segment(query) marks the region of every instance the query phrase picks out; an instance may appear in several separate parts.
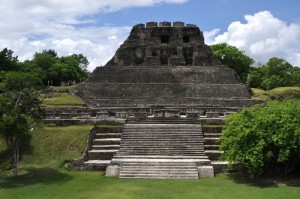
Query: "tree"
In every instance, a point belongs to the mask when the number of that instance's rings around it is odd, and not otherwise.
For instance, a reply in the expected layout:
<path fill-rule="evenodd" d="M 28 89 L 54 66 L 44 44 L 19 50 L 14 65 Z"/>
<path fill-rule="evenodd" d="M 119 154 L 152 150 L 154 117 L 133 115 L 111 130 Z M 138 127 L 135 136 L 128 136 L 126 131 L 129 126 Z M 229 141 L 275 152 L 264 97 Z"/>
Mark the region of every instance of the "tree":
<path fill-rule="evenodd" d="M 278 87 L 294 86 L 298 86 L 300 84 L 299 82 L 300 72 L 299 68 L 295 67 L 294 67 L 289 63 L 283 59 L 275 57 L 272 57 L 266 64 L 261 67 L 256 68 L 252 68 L 247 80 L 249 85 L 252 87 L 257 88 L 261 88 L 265 90 L 269 90 Z"/>
<path fill-rule="evenodd" d="M 238 50 L 236 47 L 228 45 L 229 44 L 223 43 L 219 43 L 221 44 L 216 44 L 211 46 L 212 52 L 213 50 L 214 55 L 221 63 L 230 67 L 230 68 L 234 69 L 244 83 L 247 81 L 247 77 L 250 70 L 250 67 L 254 62 L 255 61 L 244 53 L 246 52 Z"/>
<path fill-rule="evenodd" d="M 67 56 L 58 57 L 56 52 L 53 50 L 44 50 L 40 53 L 36 53 L 32 61 L 28 61 L 22 65 L 27 69 L 31 68 L 34 72 L 39 73 L 43 80 L 45 86 L 50 82 L 52 82 L 52 84 L 57 86 L 62 84 L 62 82 L 79 82 L 87 78 L 88 76 L 87 66 L 89 63 L 87 58 L 81 54 L 75 54 Z"/>
<path fill-rule="evenodd" d="M 13 51 L 6 48 L 4 48 L 0 53 L 0 71 L 10 71 L 15 70 L 19 67 L 17 67 L 18 58 L 17 55 L 15 58 L 13 55 Z"/>
<path fill-rule="evenodd" d="M 43 111 L 40 106 L 40 102 L 37 95 L 36 90 L 43 88 L 41 80 L 33 75 L 28 73 L 18 72 L 10 72 L 4 75 L 4 79 L 1 85 L 2 92 L 0 96 L 0 136 L 4 139 L 7 146 L 10 152 L 11 156 L 11 160 L 13 171 L 14 176 L 18 175 L 18 169 L 20 157 L 20 148 L 22 143 L 30 141 L 30 134 L 29 130 L 34 127 L 37 123 L 43 116 Z"/>
<path fill-rule="evenodd" d="M 300 161 L 300 101 L 288 101 L 284 102 L 273 102 L 266 105 L 257 105 L 243 110 L 235 114 L 231 115 L 226 119 L 221 138 L 221 149 L 225 152 L 221 157 L 227 160 L 232 164 L 236 163 L 246 169 L 248 173 L 255 176 L 263 174 L 278 174 L 287 175 L 294 171 Z"/>
<path fill-rule="evenodd" d="M 73 54 L 72 56 L 76 59 L 79 65 L 79 67 L 82 71 L 87 72 L 87 66 L 89 65 L 89 61 L 88 61 L 87 57 L 86 57 L 81 54 Z"/>
<path fill-rule="evenodd" d="M 58 58 L 56 52 L 53 50 L 45 50 L 41 53 L 35 53 L 34 57 L 32 61 L 35 63 L 36 67 L 42 68 L 45 72 L 46 71 L 53 66 L 52 65 L 58 60 Z"/>

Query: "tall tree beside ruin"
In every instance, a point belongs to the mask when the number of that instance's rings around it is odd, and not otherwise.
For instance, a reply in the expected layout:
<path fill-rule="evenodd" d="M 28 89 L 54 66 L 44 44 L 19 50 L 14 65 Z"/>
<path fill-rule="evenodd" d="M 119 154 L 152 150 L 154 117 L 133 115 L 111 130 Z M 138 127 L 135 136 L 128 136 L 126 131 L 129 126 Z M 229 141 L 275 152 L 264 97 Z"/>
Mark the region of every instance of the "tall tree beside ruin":
<path fill-rule="evenodd" d="M 28 73 L 16 72 L 10 72 L 6 73 L 1 83 L 0 106 L 0 135 L 4 140 L 7 146 L 11 156 L 12 170 L 14 176 L 18 175 L 18 171 L 20 156 L 21 151 L 20 150 L 22 143 L 30 141 L 30 130 L 34 128 L 43 115 L 43 111 L 40 106 L 40 102 L 38 98 L 38 94 L 36 91 L 42 88 L 42 84 L 41 80 L 33 75 Z"/>
<path fill-rule="evenodd" d="M 15 70 L 18 68 L 17 61 L 18 63 L 18 58 L 17 56 L 13 56 L 13 51 L 6 48 L 4 48 L 0 53 L 0 71 L 10 71 Z"/>
<path fill-rule="evenodd" d="M 258 67 L 252 68 L 250 73 L 249 74 L 248 78 L 248 82 L 251 87 L 257 88 L 261 88 L 265 90 L 270 90 L 277 87 L 298 86 L 300 86 L 300 71 L 299 67 L 295 67 L 290 64 L 290 63 L 283 59 L 275 57 L 273 57 L 264 65 L 260 67 Z"/>
<path fill-rule="evenodd" d="M 250 70 L 250 66 L 254 63 L 254 60 L 245 54 L 245 52 L 240 50 L 233 46 L 231 46 L 226 43 L 219 43 L 221 44 L 216 44 L 211 46 L 212 52 L 213 50 L 214 55 L 222 64 L 226 65 L 235 70 L 240 77 L 243 82 L 246 83 L 248 74 Z"/>

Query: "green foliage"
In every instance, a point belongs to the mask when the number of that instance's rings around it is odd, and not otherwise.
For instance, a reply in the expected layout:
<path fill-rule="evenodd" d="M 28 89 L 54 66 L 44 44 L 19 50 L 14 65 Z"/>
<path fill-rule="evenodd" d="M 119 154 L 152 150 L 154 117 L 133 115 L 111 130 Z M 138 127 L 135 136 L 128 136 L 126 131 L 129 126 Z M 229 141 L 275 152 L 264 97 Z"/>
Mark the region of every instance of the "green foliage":
<path fill-rule="evenodd" d="M 261 88 L 265 90 L 270 90 L 277 87 L 298 86 L 300 86 L 300 68 L 296 67 L 294 67 L 283 59 L 278 58 L 274 57 L 269 60 L 267 64 L 257 68 L 252 68 L 247 80 L 250 86 L 256 88 Z"/>
<path fill-rule="evenodd" d="M 17 70 L 18 68 L 17 61 L 18 63 L 18 57 L 16 56 L 15 58 L 13 55 L 13 51 L 6 48 L 4 48 L 0 53 L 0 71 L 8 71 Z"/>
<path fill-rule="evenodd" d="M 236 72 L 240 77 L 243 82 L 247 82 L 247 77 L 250 70 L 250 67 L 254 62 L 255 61 L 244 53 L 246 52 L 238 50 L 236 47 L 228 45 L 229 44 L 223 43 L 219 43 L 221 44 L 216 44 L 211 46 L 211 48 L 213 52 L 215 57 L 223 64 L 228 66 L 236 71 Z"/>
<path fill-rule="evenodd" d="M 55 51 L 51 49 L 40 52 L 36 52 L 32 60 L 27 60 L 23 62 L 19 62 L 17 58 L 13 56 L 13 51 L 9 50 L 6 48 L 0 52 L 0 71 L 17 71 L 34 74 L 34 75 L 42 80 L 43 84 L 49 86 L 68 85 L 72 85 L 76 83 L 80 82 L 86 79 L 89 74 L 87 70 L 87 66 L 89 63 L 87 58 L 81 54 L 75 54 L 67 56 L 59 57 Z"/>
<path fill-rule="evenodd" d="M 221 138 L 221 150 L 224 150 L 223 158 L 227 160 L 231 163 L 237 163 L 243 167 L 252 175 L 257 175 L 275 173 L 286 175 L 294 171 L 300 159 L 300 101 L 287 101 L 285 102 L 272 102 L 266 105 L 257 105 L 253 107 L 245 109 L 235 114 L 230 115 L 225 121 L 226 125 L 223 129 L 223 134 Z"/>
<path fill-rule="evenodd" d="M 45 85 L 50 85 L 57 86 L 63 83 L 67 83 L 80 82 L 88 77 L 88 72 L 86 69 L 89 63 L 86 57 L 81 54 L 75 54 L 68 56 L 58 57 L 56 52 L 53 50 L 44 50 L 43 52 L 35 54 L 34 58 L 30 61 L 26 63 L 28 69 L 30 65 L 34 65 L 34 68 L 39 68 L 43 70 L 45 74 L 43 77 L 43 81 Z"/>
<path fill-rule="evenodd" d="M 0 97 L 0 135 L 4 140 L 7 146 L 11 156 L 11 161 L 14 175 L 18 175 L 18 166 L 20 158 L 20 152 L 24 146 L 30 144 L 31 135 L 29 129 L 33 128 L 39 120 L 43 117 L 43 112 L 40 107 L 40 102 L 37 97 L 38 96 L 35 90 L 42 88 L 42 84 L 40 79 L 31 74 L 19 72 L 9 72 L 4 74 L 1 85 L 2 94 L 1 92 Z"/>

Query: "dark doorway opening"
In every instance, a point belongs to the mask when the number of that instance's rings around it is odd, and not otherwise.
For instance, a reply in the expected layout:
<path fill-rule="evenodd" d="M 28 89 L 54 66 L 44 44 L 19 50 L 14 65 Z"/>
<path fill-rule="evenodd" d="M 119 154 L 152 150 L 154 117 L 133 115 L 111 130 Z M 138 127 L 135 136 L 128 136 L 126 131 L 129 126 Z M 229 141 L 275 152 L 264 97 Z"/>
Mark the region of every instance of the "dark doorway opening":
<path fill-rule="evenodd" d="M 169 35 L 161 35 L 161 43 L 169 43 Z"/>

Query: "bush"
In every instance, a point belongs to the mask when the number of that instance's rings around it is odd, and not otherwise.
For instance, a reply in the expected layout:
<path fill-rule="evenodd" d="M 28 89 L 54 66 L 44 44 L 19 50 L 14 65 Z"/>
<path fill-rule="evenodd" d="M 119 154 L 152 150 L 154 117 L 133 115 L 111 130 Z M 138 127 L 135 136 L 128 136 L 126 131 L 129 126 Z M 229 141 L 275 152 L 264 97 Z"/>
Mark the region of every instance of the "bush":
<path fill-rule="evenodd" d="M 221 150 L 225 150 L 222 158 L 228 160 L 231 164 L 236 163 L 246 169 L 248 173 L 255 176 L 263 174 L 278 174 L 287 175 L 294 171 L 300 160 L 300 101 L 288 101 L 284 102 L 272 102 L 266 105 L 257 105 L 243 110 L 235 114 L 230 115 L 226 120 L 221 139 Z"/>

